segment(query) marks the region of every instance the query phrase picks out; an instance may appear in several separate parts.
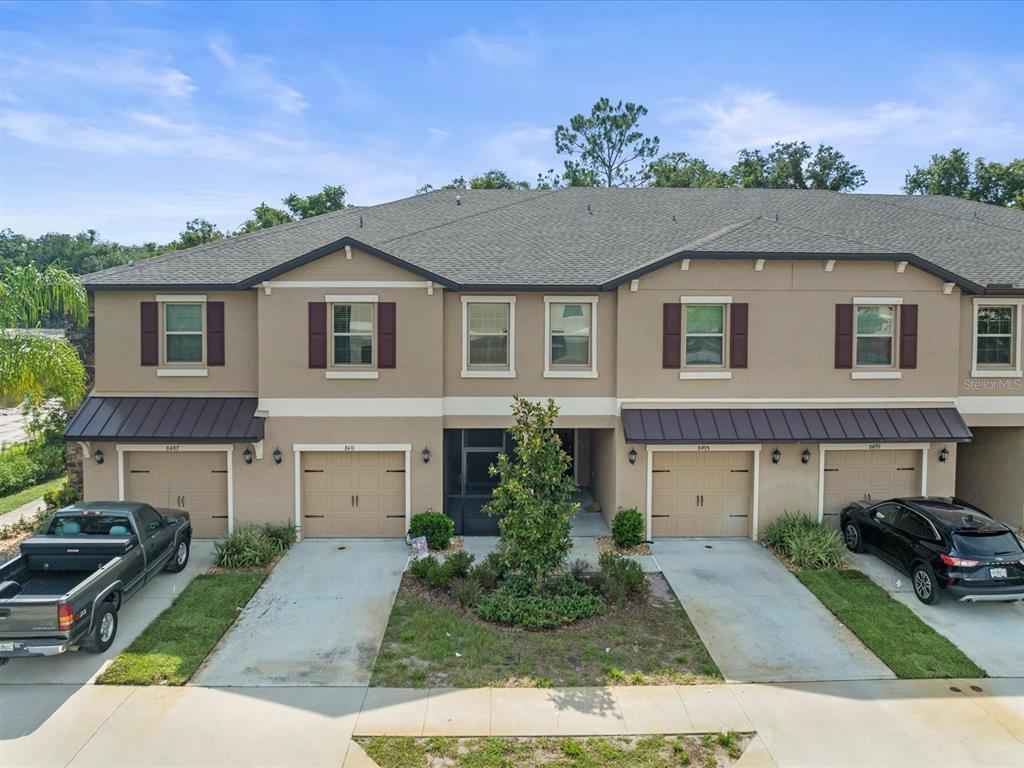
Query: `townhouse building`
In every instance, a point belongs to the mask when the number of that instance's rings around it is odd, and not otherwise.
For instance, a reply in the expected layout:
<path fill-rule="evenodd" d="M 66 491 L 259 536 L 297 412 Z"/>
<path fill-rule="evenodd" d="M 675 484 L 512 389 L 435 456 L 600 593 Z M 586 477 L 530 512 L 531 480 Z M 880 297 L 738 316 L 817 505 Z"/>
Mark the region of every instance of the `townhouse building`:
<path fill-rule="evenodd" d="M 512 397 L 554 398 L 560 407 L 559 430 L 579 484 L 589 489 L 609 520 L 618 508 L 635 507 L 646 515 L 648 536 L 755 536 L 787 509 L 831 520 L 851 500 L 958 494 L 1014 525 L 1024 525 L 1024 385 L 1021 344 L 1024 303 L 1024 215 L 959 199 L 784 190 L 568 189 L 551 191 L 439 191 L 372 207 L 352 208 L 85 276 L 93 302 L 95 385 L 65 432 L 83 450 L 85 499 L 136 499 L 190 511 L 198 535 L 216 536 L 250 523 L 294 521 L 303 536 L 404 536 L 411 513 L 436 508 L 452 516 L 461 535 L 494 533 L 497 523 L 482 511 L 494 482 L 486 469 L 507 445 Z"/>

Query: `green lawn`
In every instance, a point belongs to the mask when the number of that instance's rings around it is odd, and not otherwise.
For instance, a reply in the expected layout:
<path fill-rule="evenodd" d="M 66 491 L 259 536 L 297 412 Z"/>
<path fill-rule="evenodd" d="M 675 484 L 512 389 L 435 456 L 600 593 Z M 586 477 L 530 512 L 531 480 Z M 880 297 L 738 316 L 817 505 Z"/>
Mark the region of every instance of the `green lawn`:
<path fill-rule="evenodd" d="M 406 576 L 395 602 L 371 678 L 371 685 L 400 687 L 571 686 L 684 683 L 721 679 L 721 674 L 661 574 L 651 577 L 652 597 L 620 608 L 610 605 L 606 613 L 557 630 L 531 631 L 486 623 L 442 595 L 423 589 L 412 576 Z"/>
<path fill-rule="evenodd" d="M 0 515 L 10 512 L 25 504 L 30 502 L 37 498 L 41 497 L 45 491 L 62 485 L 66 479 L 66 475 L 61 477 L 38 484 L 25 489 L 19 492 L 0 498 Z"/>
<path fill-rule="evenodd" d="M 974 678 L 987 675 L 951 642 L 926 624 L 906 606 L 896 600 L 864 574 L 855 570 L 803 570 L 796 574 L 802 583 L 880 659 L 900 678 Z"/>
<path fill-rule="evenodd" d="M 268 570 L 211 573 L 197 576 L 164 612 L 159 615 L 111 664 L 97 679 L 97 683 L 117 685 L 182 685 L 187 682 L 219 640 L 238 617 L 240 608 L 246 604 L 267 576 Z"/>
<path fill-rule="evenodd" d="M 749 741 L 750 737 L 732 732 L 703 736 L 680 736 L 546 737 L 524 738 L 497 737 L 481 738 L 443 738 L 376 737 L 356 740 L 381 768 L 630 768 L 664 768 L 686 766 L 693 768 L 722 768 L 733 764 Z"/>

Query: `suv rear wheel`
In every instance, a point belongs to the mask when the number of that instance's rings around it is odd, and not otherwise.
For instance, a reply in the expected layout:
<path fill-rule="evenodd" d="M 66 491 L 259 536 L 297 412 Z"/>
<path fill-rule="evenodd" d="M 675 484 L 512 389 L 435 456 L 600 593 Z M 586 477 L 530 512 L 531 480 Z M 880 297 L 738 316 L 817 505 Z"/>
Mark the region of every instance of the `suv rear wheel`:
<path fill-rule="evenodd" d="M 912 584 L 915 594 L 922 603 L 932 605 L 940 601 L 940 594 L 937 579 L 933 570 L 929 565 L 922 563 L 915 566 L 912 572 Z"/>
<path fill-rule="evenodd" d="M 860 528 L 858 524 L 852 520 L 848 520 L 843 527 L 843 536 L 847 549 L 852 552 L 861 552 L 863 549 L 863 543 Z"/>

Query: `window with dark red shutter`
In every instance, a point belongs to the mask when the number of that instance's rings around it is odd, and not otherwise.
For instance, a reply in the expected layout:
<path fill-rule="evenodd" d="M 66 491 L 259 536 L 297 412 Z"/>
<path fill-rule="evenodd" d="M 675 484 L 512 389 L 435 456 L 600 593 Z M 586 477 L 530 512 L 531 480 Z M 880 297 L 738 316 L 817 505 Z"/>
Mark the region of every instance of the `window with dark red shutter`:
<path fill-rule="evenodd" d="M 682 326 L 681 303 L 664 303 L 663 308 L 663 368 L 679 369 L 681 365 L 681 340 Z"/>
<path fill-rule="evenodd" d="M 853 367 L 853 326 L 854 308 L 852 304 L 837 304 L 835 308 L 835 369 L 849 369 Z"/>
<path fill-rule="evenodd" d="M 379 302 L 378 307 L 378 368 L 387 369 L 396 368 L 396 302 Z"/>
<path fill-rule="evenodd" d="M 730 307 L 730 331 L 729 362 L 730 368 L 746 368 L 748 360 L 748 303 L 732 303 Z"/>
<path fill-rule="evenodd" d="M 159 362 L 159 308 L 157 302 L 140 302 L 140 332 L 141 366 L 157 366 Z"/>
<path fill-rule="evenodd" d="M 308 368 L 327 368 L 327 304 L 323 302 L 308 302 Z"/>
<path fill-rule="evenodd" d="M 207 365 L 212 366 L 225 366 L 225 317 L 224 302 L 207 302 L 206 307 L 207 335 Z"/>
<path fill-rule="evenodd" d="M 916 369 L 917 363 L 918 305 L 905 304 L 900 306 L 900 324 L 899 367 L 903 369 Z"/>

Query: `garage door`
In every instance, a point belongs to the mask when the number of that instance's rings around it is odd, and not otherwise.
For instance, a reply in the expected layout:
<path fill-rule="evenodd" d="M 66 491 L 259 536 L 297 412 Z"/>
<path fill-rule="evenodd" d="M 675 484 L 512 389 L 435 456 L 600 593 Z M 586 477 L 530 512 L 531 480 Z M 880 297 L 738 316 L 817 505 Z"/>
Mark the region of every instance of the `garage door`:
<path fill-rule="evenodd" d="M 190 514 L 194 535 L 203 539 L 227 535 L 228 522 L 226 453 L 210 451 L 170 453 L 142 451 L 125 452 L 125 499 L 142 501 L 157 507 L 187 510 Z"/>
<path fill-rule="evenodd" d="M 652 535 L 658 537 L 745 537 L 750 535 L 752 487 L 752 453 L 727 451 L 696 452 L 655 451 L 653 455 L 652 480 Z"/>
<path fill-rule="evenodd" d="M 400 537 L 406 534 L 405 509 L 405 453 L 399 452 L 303 452 L 302 457 L 302 534 L 308 537 Z"/>
<path fill-rule="evenodd" d="M 825 519 L 836 524 L 840 511 L 854 500 L 878 501 L 894 497 L 916 496 L 921 494 L 921 474 L 922 450 L 825 450 L 824 488 L 824 509 Z"/>

